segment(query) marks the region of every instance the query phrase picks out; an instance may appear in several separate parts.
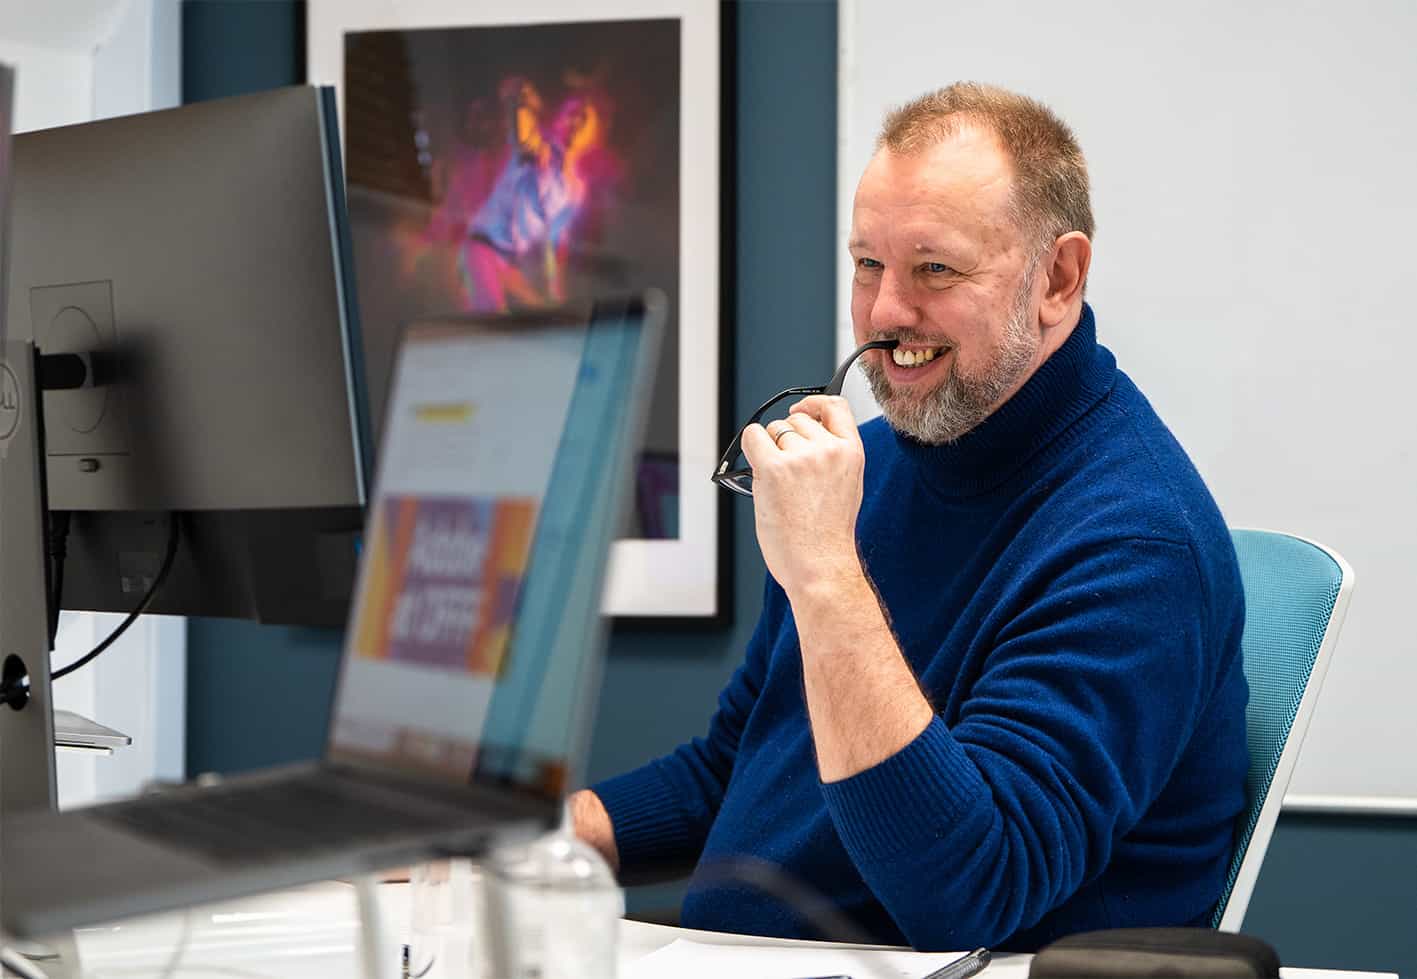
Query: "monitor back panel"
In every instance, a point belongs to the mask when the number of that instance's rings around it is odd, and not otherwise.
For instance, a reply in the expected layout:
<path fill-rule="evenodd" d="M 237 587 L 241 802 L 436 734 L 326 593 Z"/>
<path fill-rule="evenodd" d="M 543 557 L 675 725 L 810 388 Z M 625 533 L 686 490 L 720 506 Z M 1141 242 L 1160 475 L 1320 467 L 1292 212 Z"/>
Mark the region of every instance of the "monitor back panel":
<path fill-rule="evenodd" d="M 45 392 L 50 505 L 65 510 L 219 510 L 362 505 L 363 499 L 351 332 L 343 297 L 337 237 L 338 191 L 317 88 L 294 88 L 20 135 L 15 139 L 13 231 L 8 316 L 12 336 L 31 337 L 44 352 L 100 351 L 96 369 L 113 383 L 83 390 Z"/>

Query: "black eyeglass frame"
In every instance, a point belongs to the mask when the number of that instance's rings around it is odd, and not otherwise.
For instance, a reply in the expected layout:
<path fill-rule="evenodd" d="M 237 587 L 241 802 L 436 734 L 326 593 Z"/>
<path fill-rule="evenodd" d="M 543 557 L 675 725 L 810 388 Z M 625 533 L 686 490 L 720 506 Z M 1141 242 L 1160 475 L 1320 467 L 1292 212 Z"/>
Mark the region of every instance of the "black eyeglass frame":
<path fill-rule="evenodd" d="M 759 423 L 764 414 L 779 401 L 791 397 L 803 397 L 820 394 L 835 396 L 840 394 L 850 367 L 866 351 L 874 349 L 894 349 L 900 344 L 897 339 L 869 341 L 861 345 L 843 361 L 827 384 L 820 386 L 796 387 L 783 390 L 762 404 L 739 430 L 723 455 L 712 477 L 712 481 L 727 490 L 746 497 L 753 497 L 751 486 L 745 484 L 752 474 L 751 468 L 728 469 L 741 453 L 742 436 L 747 427 Z"/>

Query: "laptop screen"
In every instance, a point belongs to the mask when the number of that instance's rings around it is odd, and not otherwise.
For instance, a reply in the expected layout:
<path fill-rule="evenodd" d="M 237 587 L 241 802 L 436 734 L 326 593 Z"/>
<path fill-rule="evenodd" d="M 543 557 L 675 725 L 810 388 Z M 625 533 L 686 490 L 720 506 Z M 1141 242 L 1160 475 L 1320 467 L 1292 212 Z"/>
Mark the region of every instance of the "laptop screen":
<path fill-rule="evenodd" d="M 600 607 L 606 559 L 625 510 L 632 459 L 648 399 L 649 365 L 655 351 L 661 303 L 654 297 L 577 316 L 564 313 L 436 320 L 416 324 L 406 332 L 396 364 L 379 466 L 326 757 L 461 782 L 487 782 L 557 797 L 577 782 L 599 682 L 603 634 Z"/>

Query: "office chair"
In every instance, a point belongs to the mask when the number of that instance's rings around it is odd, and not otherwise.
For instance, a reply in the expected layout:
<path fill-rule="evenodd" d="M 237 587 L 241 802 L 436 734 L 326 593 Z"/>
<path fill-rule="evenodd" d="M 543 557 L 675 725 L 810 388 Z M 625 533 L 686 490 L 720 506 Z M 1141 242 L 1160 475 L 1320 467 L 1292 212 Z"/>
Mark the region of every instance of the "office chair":
<path fill-rule="evenodd" d="M 1237 933 L 1247 908 L 1347 609 L 1354 578 L 1352 569 L 1339 554 L 1314 542 L 1278 532 L 1245 529 L 1232 531 L 1245 595 L 1246 619 L 1242 641 L 1243 667 L 1250 688 L 1246 719 L 1249 764 L 1246 782 L 1247 807 L 1237 828 L 1236 847 L 1222 895 L 1213 916 L 1212 927 Z"/>

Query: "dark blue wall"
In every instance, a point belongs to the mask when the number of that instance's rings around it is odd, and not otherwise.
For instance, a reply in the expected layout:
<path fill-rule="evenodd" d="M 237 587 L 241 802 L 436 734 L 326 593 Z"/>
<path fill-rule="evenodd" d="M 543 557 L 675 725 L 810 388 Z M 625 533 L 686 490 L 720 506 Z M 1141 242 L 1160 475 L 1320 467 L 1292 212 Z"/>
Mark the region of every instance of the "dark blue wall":
<path fill-rule="evenodd" d="M 182 7 L 182 72 L 183 102 L 193 102 L 301 83 L 305 81 L 305 4 L 291 0 L 184 0 Z"/>
<path fill-rule="evenodd" d="M 735 319 L 737 416 L 746 416 L 761 398 L 783 387 L 828 376 L 833 366 L 834 278 L 844 261 L 835 251 L 836 6 L 834 2 L 766 2 L 744 3 L 737 12 L 737 315 Z M 1246 930 L 1275 943 L 1285 961 L 1298 965 L 1394 970 L 1417 976 L 1417 822 L 1408 820 L 1282 815 L 1246 923 Z M 335 633 L 193 619 L 189 627 L 189 771 L 232 771 L 318 755 L 332 693 L 340 636 Z M 736 507 L 732 628 L 705 633 L 641 632 L 613 636 L 589 772 L 596 779 L 639 764 L 704 729 L 719 689 L 737 664 L 760 604 L 762 568 L 747 507 Z M 276 0 L 206 0 L 184 4 L 184 99 L 191 101 L 303 81 L 303 18 L 298 4 Z M 674 902 L 676 887 L 632 893 L 631 907 L 646 909 Z"/>
<path fill-rule="evenodd" d="M 1281 953 L 1282 961 L 1297 965 L 1398 972 L 1407 976 L 1417 976 L 1417 819 L 1281 813 L 1242 930 L 1270 941 Z"/>

